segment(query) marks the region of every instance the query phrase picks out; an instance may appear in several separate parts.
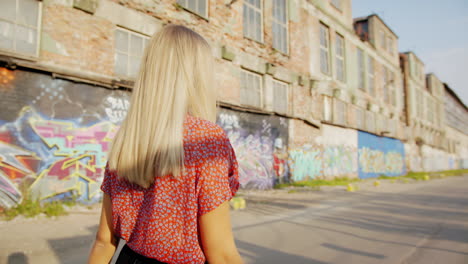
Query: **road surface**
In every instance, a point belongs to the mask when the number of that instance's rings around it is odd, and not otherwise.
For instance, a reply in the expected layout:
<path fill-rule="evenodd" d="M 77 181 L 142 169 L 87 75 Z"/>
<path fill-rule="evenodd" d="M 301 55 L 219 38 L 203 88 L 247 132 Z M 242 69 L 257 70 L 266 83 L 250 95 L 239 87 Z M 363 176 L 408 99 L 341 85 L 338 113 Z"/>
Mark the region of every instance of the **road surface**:
<path fill-rule="evenodd" d="M 345 192 L 343 188 L 324 191 L 290 193 L 273 191 L 266 195 L 260 192 L 247 194 L 247 210 L 232 212 L 233 227 L 237 245 L 246 263 L 306 263 L 313 264 L 336 263 L 459 263 L 468 264 L 468 176 L 411 183 L 393 183 L 387 182 L 378 187 L 368 186 L 354 193 Z M 85 263 L 89 248 L 94 238 L 99 215 L 97 210 L 72 213 L 54 220 L 41 217 L 34 219 L 18 219 L 8 222 L 0 222 L 0 232 L 2 239 L 0 249 L 0 263 Z"/>

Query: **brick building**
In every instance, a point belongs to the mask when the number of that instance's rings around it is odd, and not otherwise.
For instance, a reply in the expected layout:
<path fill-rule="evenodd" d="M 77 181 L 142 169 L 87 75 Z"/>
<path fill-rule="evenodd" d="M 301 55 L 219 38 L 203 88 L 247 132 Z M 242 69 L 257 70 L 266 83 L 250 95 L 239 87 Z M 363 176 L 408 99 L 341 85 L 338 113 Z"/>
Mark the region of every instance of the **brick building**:
<path fill-rule="evenodd" d="M 25 189 L 42 199 L 58 199 L 75 194 L 83 203 L 92 203 L 100 199 L 99 186 L 110 142 L 127 110 L 133 81 L 138 69 L 142 51 L 150 36 L 169 23 L 181 24 L 196 30 L 210 42 L 216 61 L 215 75 L 219 100 L 218 122 L 227 132 L 238 156 L 242 188 L 270 189 L 278 180 L 305 180 L 320 177 L 373 177 L 381 175 L 397 176 L 405 173 L 410 162 L 405 154 L 418 131 L 415 124 L 422 124 L 429 130 L 426 142 L 443 134 L 443 114 L 426 115 L 434 123 L 412 122 L 420 117 L 414 113 L 415 95 L 408 94 L 408 83 L 414 82 L 417 90 L 425 93 L 424 103 L 432 108 L 420 110 L 428 113 L 435 109 L 441 112 L 444 95 L 440 94 L 440 83 L 435 76 L 428 76 L 430 93 L 426 87 L 424 69 L 420 66 L 416 77 L 409 73 L 414 55 L 409 55 L 408 68 L 401 68 L 398 50 L 398 37 L 377 14 L 352 20 L 351 0 L 158 0 L 7 0 L 0 3 L 0 93 L 2 100 L 0 119 L 0 181 L 0 206 L 9 207 L 20 201 Z M 413 158 L 422 160 L 422 153 L 416 153 Z"/>

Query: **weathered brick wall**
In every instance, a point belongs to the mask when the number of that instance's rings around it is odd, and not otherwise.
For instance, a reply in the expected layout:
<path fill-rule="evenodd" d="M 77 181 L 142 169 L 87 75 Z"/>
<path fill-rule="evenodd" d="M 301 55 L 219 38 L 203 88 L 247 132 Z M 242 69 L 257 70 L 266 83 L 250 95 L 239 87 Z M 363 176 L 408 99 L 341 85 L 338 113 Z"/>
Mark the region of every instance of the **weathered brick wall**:
<path fill-rule="evenodd" d="M 80 10 L 65 5 L 50 3 L 52 4 L 44 4 L 42 22 L 42 42 L 39 59 L 43 62 L 70 68 L 79 71 L 85 71 L 105 75 L 112 76 L 114 67 L 114 25 L 110 22 L 106 20 L 92 15 Z"/>

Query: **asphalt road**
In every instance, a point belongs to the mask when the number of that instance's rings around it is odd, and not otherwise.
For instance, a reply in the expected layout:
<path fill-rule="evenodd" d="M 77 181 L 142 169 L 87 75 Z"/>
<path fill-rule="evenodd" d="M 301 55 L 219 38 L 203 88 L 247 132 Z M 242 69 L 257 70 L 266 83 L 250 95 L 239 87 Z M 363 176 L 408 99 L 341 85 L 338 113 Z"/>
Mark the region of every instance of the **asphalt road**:
<path fill-rule="evenodd" d="M 333 263 L 468 263 L 468 176 L 464 176 L 409 184 L 397 183 L 386 183 L 379 187 L 368 187 L 354 193 L 348 193 L 341 189 L 306 193 L 285 193 L 263 195 L 259 193 L 247 195 L 248 209 L 232 213 L 233 226 L 237 245 L 246 263 L 308 263 L 312 264 Z M 93 240 L 99 216 L 98 210 L 73 213 L 53 220 L 42 217 L 34 219 L 18 219 L 8 222 L 0 222 L 1 243 L 0 248 L 0 263 L 85 263 L 90 246 Z"/>
<path fill-rule="evenodd" d="M 461 177 L 408 184 L 390 184 L 361 192 L 336 194 L 334 191 L 322 199 L 309 199 L 303 194 L 302 204 L 295 204 L 286 198 L 268 203 L 264 201 L 256 207 L 251 202 L 249 210 L 236 215 L 238 220 L 234 228 L 238 246 L 247 263 L 306 263 L 313 264 L 336 263 L 399 263 L 418 264 L 437 263 L 450 264 L 455 263 L 468 264 L 468 177 Z"/>

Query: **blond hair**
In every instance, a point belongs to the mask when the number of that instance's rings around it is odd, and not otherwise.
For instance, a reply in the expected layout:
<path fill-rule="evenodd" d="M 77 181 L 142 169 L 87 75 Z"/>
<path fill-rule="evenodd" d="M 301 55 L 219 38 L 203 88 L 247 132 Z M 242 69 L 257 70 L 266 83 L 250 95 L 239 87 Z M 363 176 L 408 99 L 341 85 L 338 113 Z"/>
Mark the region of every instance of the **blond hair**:
<path fill-rule="evenodd" d="M 183 26 L 177 25 L 168 25 L 152 37 L 145 51 L 132 94 L 130 105 L 127 115 L 115 137 L 109 155 L 109 168 L 115 170 L 120 177 L 145 188 L 149 187 L 154 181 L 154 177 L 170 175 L 176 177 L 180 176 L 184 169 L 183 124 L 187 114 L 215 122 L 216 116 L 216 100 L 212 82 L 213 59 L 210 46 L 205 39 L 195 32 Z"/>

